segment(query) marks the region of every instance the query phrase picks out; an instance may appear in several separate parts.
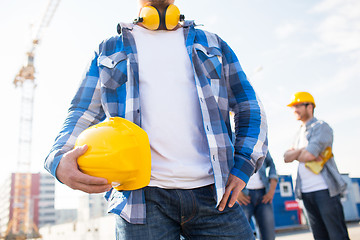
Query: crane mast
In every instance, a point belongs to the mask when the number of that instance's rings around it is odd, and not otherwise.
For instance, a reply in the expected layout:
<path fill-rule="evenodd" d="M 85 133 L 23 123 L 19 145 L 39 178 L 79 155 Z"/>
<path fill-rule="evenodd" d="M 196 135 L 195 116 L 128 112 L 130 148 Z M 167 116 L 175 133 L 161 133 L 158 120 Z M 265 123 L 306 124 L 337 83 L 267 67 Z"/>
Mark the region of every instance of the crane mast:
<path fill-rule="evenodd" d="M 21 89 L 20 122 L 17 163 L 17 171 L 14 175 L 14 188 L 12 214 L 11 220 L 9 222 L 5 239 L 17 239 L 40 238 L 37 227 L 33 222 L 33 200 L 31 194 L 31 178 L 32 180 L 31 166 L 32 130 L 33 120 L 34 95 L 36 86 L 35 79 L 35 72 L 34 61 L 36 48 L 40 42 L 44 29 L 48 27 L 61 0 L 49 0 L 47 7 L 32 42 L 30 50 L 27 54 L 27 60 L 26 65 L 23 66 L 15 77 L 13 82 L 16 87 Z"/>

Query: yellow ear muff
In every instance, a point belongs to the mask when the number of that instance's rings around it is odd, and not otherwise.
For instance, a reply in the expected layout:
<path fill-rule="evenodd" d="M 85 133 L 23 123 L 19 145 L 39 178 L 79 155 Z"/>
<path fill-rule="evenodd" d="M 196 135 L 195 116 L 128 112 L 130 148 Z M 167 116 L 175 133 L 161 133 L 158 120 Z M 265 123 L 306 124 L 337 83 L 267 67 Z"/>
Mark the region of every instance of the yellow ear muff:
<path fill-rule="evenodd" d="M 158 30 L 161 26 L 163 30 L 163 27 L 168 30 L 172 30 L 178 25 L 179 21 L 183 21 L 184 19 L 184 15 L 181 15 L 179 10 L 175 5 L 171 4 L 164 11 L 162 15 L 159 10 L 156 8 L 152 6 L 146 6 L 141 9 L 139 16 L 139 18 L 135 19 L 134 22 L 135 23 L 141 22 L 144 26 L 145 27 L 150 30 Z"/>
<path fill-rule="evenodd" d="M 178 24 L 180 20 L 180 10 L 174 5 L 172 4 L 168 6 L 165 11 L 165 25 L 167 30 L 171 30 L 175 28 Z"/>
<path fill-rule="evenodd" d="M 151 6 L 146 6 L 142 8 L 140 14 L 139 19 L 146 28 L 150 30 L 156 30 L 159 28 L 160 24 L 160 14 L 158 10 L 155 7 Z"/>

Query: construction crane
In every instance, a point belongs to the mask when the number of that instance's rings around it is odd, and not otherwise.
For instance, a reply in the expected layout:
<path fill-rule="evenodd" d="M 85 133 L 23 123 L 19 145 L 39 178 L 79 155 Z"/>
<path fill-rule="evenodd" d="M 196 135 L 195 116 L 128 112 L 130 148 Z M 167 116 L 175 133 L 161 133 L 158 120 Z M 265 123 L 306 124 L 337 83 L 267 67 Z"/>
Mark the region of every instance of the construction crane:
<path fill-rule="evenodd" d="M 44 31 L 49 25 L 60 2 L 60 0 L 49 0 L 44 14 L 32 41 L 30 51 L 27 52 L 27 61 L 26 65 L 22 67 L 16 76 L 13 82 L 17 88 L 21 88 L 20 130 L 19 131 L 19 145 L 17 163 L 17 171 L 14 175 L 14 189 L 12 209 L 12 215 L 10 221 L 9 221 L 5 239 L 40 239 L 41 237 L 36 226 L 33 221 L 33 205 L 31 195 L 31 181 L 32 177 L 31 168 L 31 156 L 32 134 L 33 108 L 35 87 L 36 89 L 34 59 L 36 49 L 40 42 Z"/>

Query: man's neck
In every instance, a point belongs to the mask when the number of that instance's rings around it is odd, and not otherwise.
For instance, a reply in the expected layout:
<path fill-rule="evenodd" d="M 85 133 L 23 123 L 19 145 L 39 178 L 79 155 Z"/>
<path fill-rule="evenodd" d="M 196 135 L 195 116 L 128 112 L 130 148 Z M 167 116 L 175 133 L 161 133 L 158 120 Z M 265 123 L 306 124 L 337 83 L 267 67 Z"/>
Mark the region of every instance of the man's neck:
<path fill-rule="evenodd" d="M 311 116 L 305 120 L 301 120 L 303 126 L 304 125 L 305 126 L 307 122 L 309 122 L 312 118 L 313 120 L 313 116 Z"/>
<path fill-rule="evenodd" d="M 182 27 L 181 23 L 180 25 L 179 23 L 175 28 L 171 30 L 167 30 L 167 31 L 174 31 Z M 137 25 L 146 29 L 148 29 L 140 22 L 135 25 Z M 165 28 L 160 28 L 157 30 L 166 30 Z"/>

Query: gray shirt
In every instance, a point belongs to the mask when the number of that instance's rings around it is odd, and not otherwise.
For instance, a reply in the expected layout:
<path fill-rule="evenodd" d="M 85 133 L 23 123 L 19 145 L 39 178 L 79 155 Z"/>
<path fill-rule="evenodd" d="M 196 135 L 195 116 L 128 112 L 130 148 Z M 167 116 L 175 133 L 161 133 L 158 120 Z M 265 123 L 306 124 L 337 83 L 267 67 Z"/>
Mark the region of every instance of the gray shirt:
<path fill-rule="evenodd" d="M 332 147 L 333 141 L 333 131 L 331 127 L 325 122 L 321 120 L 317 120 L 315 117 L 306 123 L 306 128 L 305 133 L 303 136 L 308 143 L 306 147 L 306 150 L 315 156 L 319 156 L 321 152 L 323 152 L 327 146 Z M 346 187 L 346 183 L 342 178 L 338 170 L 335 162 L 333 157 L 329 159 L 320 173 L 323 178 L 328 186 L 329 193 L 331 197 L 335 196 L 345 191 Z M 298 173 L 296 181 L 295 194 L 300 199 L 302 198 L 301 193 L 301 180 Z M 305 139 L 300 139 L 301 135 L 299 130 L 296 135 L 294 145 L 295 150 L 299 142 Z"/>

